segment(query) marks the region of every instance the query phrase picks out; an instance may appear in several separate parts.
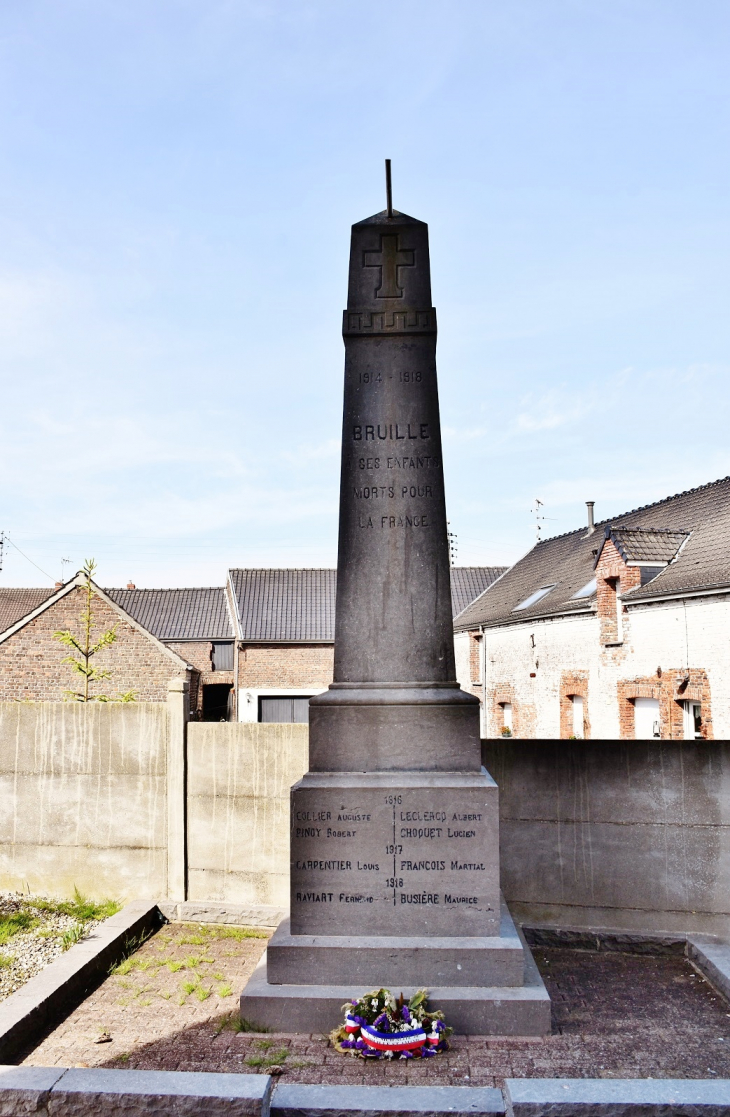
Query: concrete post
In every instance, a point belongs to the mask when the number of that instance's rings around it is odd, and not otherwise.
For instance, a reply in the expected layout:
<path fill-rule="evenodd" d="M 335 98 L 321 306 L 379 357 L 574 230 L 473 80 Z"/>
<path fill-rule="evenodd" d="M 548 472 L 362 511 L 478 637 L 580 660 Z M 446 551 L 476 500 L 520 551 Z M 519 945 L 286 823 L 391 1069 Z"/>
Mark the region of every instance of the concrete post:
<path fill-rule="evenodd" d="M 186 808 L 187 758 L 187 723 L 189 715 L 189 682 L 186 677 L 171 679 L 168 685 L 167 708 L 167 808 L 168 814 L 167 853 L 167 882 L 168 898 L 175 901 L 184 901 L 187 897 L 187 841 Z"/>

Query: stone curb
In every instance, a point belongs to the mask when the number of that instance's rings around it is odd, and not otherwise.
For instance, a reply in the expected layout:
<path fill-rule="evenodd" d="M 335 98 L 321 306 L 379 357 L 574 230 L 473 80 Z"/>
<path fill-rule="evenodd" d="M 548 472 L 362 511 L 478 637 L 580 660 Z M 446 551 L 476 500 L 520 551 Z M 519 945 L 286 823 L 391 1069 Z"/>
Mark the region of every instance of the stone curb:
<path fill-rule="evenodd" d="M 207 901 L 159 901 L 158 906 L 168 921 L 233 924 L 243 926 L 269 928 L 275 929 L 289 914 L 288 909 L 265 905 L 227 903 Z"/>
<path fill-rule="evenodd" d="M 730 1112 L 730 1080 L 622 1079 L 507 1079 L 505 1083 L 505 1097 L 508 1112 L 515 1117 L 671 1117 L 727 1117 Z"/>
<path fill-rule="evenodd" d="M 268 1075 L 0 1066 L 0 1117 L 34 1113 L 42 1117 L 91 1117 L 96 1114 L 131 1117 L 154 1113 L 160 1117 L 213 1117 L 236 1114 L 245 1117 L 356 1117 L 450 1117 L 461 1114 L 524 1117 L 730 1117 L 730 1080 L 507 1079 L 504 1091 L 477 1087 L 436 1087 L 326 1086 L 277 1083 L 272 1091 L 272 1079 Z"/>
<path fill-rule="evenodd" d="M 730 1000 L 730 944 L 710 936 L 690 935 L 687 939 L 687 957 L 707 979 L 726 999 Z"/>
<path fill-rule="evenodd" d="M 0 1117 L 33 1113 L 50 1117 L 91 1117 L 99 1114 L 130 1117 L 151 1113 L 179 1117 L 214 1117 L 234 1114 L 238 1117 L 269 1117 L 272 1079 L 266 1075 L 90 1069 L 0 1066 Z"/>
<path fill-rule="evenodd" d="M 567 927 L 553 927 L 524 923 L 521 928 L 530 947 L 560 948 L 564 947 L 606 952 L 628 952 L 636 954 L 663 955 L 683 955 L 686 951 L 688 936 L 684 934 L 653 934 L 614 929 Z"/>
<path fill-rule="evenodd" d="M 451 1117 L 455 1114 L 471 1114 L 504 1115 L 505 1109 L 501 1091 L 493 1088 L 478 1087 L 340 1086 L 277 1083 L 271 1105 L 272 1117 L 342 1117 L 346 1114 L 356 1114 L 360 1117 L 375 1117 L 379 1114 L 425 1117 Z"/>
<path fill-rule="evenodd" d="M 10 1059 L 26 1042 L 34 1040 L 54 1021 L 68 1014 L 124 955 L 131 941 L 144 937 L 161 925 L 163 918 L 157 903 L 138 901 L 130 904 L 95 928 L 87 937 L 67 951 L 0 1004 L 0 1059 Z"/>

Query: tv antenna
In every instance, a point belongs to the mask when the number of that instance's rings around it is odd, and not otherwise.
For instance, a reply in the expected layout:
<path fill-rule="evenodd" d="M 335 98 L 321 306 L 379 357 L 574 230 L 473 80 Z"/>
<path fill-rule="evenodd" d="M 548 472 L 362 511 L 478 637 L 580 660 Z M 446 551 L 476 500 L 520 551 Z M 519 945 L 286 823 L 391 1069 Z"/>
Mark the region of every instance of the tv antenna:
<path fill-rule="evenodd" d="M 553 520 L 556 518 L 544 516 L 541 511 L 544 507 L 544 503 L 539 498 L 535 498 L 534 504 L 534 508 L 531 510 L 535 516 L 536 524 L 536 536 L 537 542 L 540 542 L 542 538 L 541 533 L 543 523 L 549 520 Z"/>
<path fill-rule="evenodd" d="M 2 571 L 3 565 L 4 546 L 6 537 L 4 531 L 0 531 L 0 572 Z"/>
<path fill-rule="evenodd" d="M 65 584 L 65 565 L 71 565 L 73 559 L 69 558 L 61 558 L 61 582 Z"/>
<path fill-rule="evenodd" d="M 454 567 L 457 558 L 458 542 L 458 538 L 456 533 L 447 530 L 447 534 L 449 549 L 450 566 Z M 447 528 L 451 526 L 447 520 Z"/>

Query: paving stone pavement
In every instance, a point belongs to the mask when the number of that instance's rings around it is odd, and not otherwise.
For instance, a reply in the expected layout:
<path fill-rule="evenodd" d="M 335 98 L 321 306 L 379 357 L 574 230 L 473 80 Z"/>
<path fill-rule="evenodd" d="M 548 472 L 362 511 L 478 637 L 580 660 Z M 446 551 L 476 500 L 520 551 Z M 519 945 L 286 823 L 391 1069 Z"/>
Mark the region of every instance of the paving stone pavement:
<path fill-rule="evenodd" d="M 136 953 L 127 972 L 112 974 L 97 991 L 21 1061 L 26 1065 L 98 1066 L 143 1069 L 267 1072 L 272 1064 L 282 1067 L 286 1081 L 312 1083 L 500 1086 L 505 1077 L 613 1077 L 696 1078 L 730 1077 L 730 1006 L 683 958 L 538 948 L 534 953 L 553 1001 L 553 1033 L 550 1037 L 502 1039 L 456 1036 L 448 1053 L 427 1061 L 367 1062 L 337 1053 L 323 1036 L 235 1032 L 237 996 L 266 944 L 261 938 L 229 938 L 237 929 L 209 925 L 205 928 L 174 924 L 166 927 Z M 94 1042 L 104 1030 L 113 1038 L 107 1044 Z"/>

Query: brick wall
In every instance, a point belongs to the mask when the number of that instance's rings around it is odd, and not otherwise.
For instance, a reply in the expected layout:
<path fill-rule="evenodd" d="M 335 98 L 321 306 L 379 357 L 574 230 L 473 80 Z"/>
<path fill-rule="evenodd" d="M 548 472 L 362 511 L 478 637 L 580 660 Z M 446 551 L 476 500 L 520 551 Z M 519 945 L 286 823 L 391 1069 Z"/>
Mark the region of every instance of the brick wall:
<path fill-rule="evenodd" d="M 695 668 L 660 668 L 653 676 L 638 677 L 618 682 L 619 723 L 621 739 L 633 739 L 635 735 L 635 712 L 634 699 L 638 697 L 655 698 L 659 703 L 660 735 L 662 739 L 684 740 L 684 717 L 683 702 L 692 700 L 701 702 L 702 725 L 701 730 L 703 739 L 714 739 L 710 686 L 706 671 Z"/>
<path fill-rule="evenodd" d="M 326 688 L 332 682 L 334 649 L 333 645 L 282 645 L 244 645 L 239 652 L 238 686 L 242 688 L 280 688 L 284 689 L 305 688 Z M 215 681 L 219 681 L 219 673 L 215 672 Z"/>
<path fill-rule="evenodd" d="M 86 601 L 86 591 L 78 586 L 61 599 L 0 644 L 0 701 L 63 701 L 65 690 L 80 690 L 84 679 L 61 661 L 72 651 L 53 638 L 53 631 L 67 629 L 81 636 L 81 617 Z M 173 661 L 142 633 L 121 618 L 112 607 L 95 595 L 92 602 L 93 624 L 92 639 L 116 625 L 117 640 L 94 656 L 93 665 L 111 672 L 111 679 L 90 685 L 90 694 L 106 694 L 111 698 L 126 691 L 135 690 L 139 702 L 166 702 L 168 681 L 184 673 L 184 669 Z"/>
<path fill-rule="evenodd" d="M 596 569 L 597 586 L 596 601 L 602 643 L 610 645 L 623 642 L 622 619 L 626 609 L 622 606 L 621 618 L 617 606 L 617 590 L 622 594 L 640 585 L 641 573 L 639 567 L 628 567 L 612 541 L 607 539 L 603 547 L 600 560 Z"/>
<path fill-rule="evenodd" d="M 563 672 L 561 677 L 560 690 L 560 738 L 568 739 L 574 736 L 573 710 L 572 696 L 579 696 L 583 697 L 583 737 L 588 740 L 591 736 L 588 700 L 588 672 Z"/>

